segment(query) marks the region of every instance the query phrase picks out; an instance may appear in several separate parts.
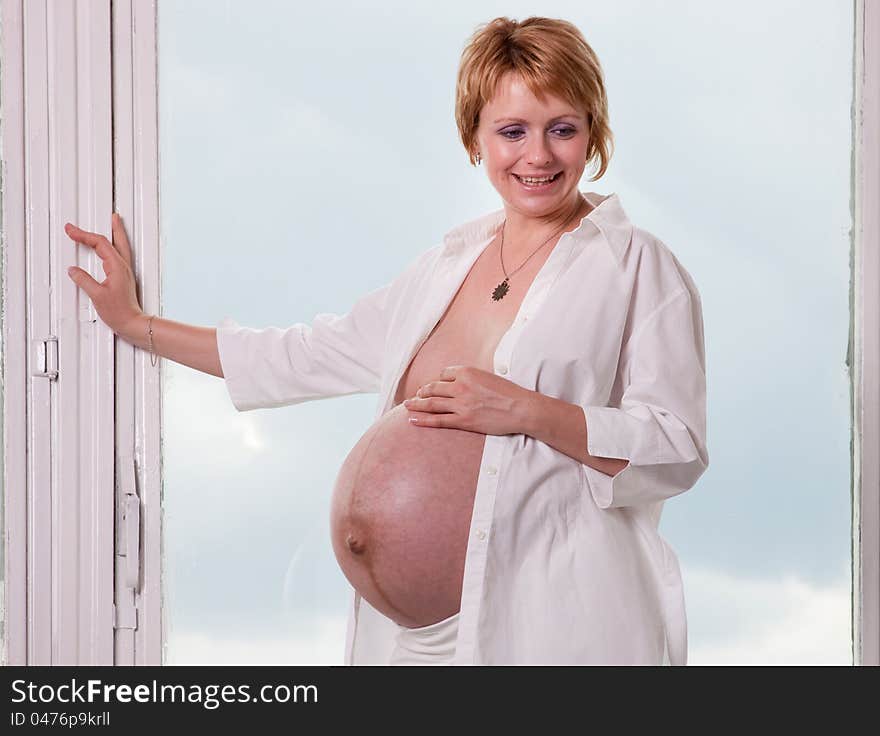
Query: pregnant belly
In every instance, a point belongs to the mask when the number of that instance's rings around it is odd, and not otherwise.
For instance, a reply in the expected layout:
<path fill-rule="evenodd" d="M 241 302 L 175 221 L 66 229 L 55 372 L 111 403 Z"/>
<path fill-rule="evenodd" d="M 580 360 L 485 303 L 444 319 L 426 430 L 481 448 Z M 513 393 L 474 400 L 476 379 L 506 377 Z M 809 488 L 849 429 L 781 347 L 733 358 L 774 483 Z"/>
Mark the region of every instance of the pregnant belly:
<path fill-rule="evenodd" d="M 331 504 L 331 539 L 336 559 L 349 582 L 374 608 L 404 627 L 420 627 L 439 621 L 459 611 L 466 547 L 485 435 L 451 428 L 414 427 L 408 420 L 409 412 L 401 403 L 378 419 L 351 450 L 337 477 Z"/>

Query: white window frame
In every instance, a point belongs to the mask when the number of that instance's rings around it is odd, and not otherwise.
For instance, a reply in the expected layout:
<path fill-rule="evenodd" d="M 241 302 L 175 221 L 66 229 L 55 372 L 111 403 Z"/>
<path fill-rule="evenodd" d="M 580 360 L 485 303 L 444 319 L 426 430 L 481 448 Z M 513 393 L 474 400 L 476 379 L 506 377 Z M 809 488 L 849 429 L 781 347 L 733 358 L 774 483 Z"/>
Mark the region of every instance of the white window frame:
<path fill-rule="evenodd" d="M 880 3 L 855 0 L 854 98 L 853 113 L 853 197 L 854 227 L 852 251 L 853 268 L 850 353 L 852 373 L 851 393 L 852 399 L 853 535 L 853 660 L 856 665 L 880 665 Z"/>
<path fill-rule="evenodd" d="M 141 303 L 148 313 L 160 313 L 156 0 L 0 0 L 2 31 L 2 202 L 4 587 L 4 664 L 161 664 L 165 625 L 161 597 L 161 364 L 151 366 L 148 355 L 115 338 L 68 279 L 64 269 L 76 262 L 102 281 L 99 258 L 70 243 L 61 229 L 66 220 L 109 236 L 109 214 L 113 208 L 122 215 L 133 243 Z M 855 22 L 853 134 L 853 272 L 850 346 L 853 468 L 853 663 L 880 665 L 880 3 L 854 0 Z M 52 333 L 58 337 L 58 380 L 30 377 L 38 360 L 30 341 Z M 45 441 L 29 449 L 26 443 L 31 434 Z"/>
<path fill-rule="evenodd" d="M 65 274 L 74 262 L 102 281 L 100 259 L 85 246 L 75 245 L 62 230 L 66 220 L 110 237 L 110 214 L 114 209 L 123 215 L 135 248 L 135 266 L 143 308 L 159 312 L 155 3 L 142 0 L 0 0 L 2 30 L 3 282 L 4 663 L 12 665 L 161 664 L 160 495 L 160 375 L 144 354 L 116 337 L 98 318 L 89 300 Z M 49 356 L 56 378 L 32 376 L 45 360 L 34 340 L 57 337 L 57 361 Z"/>

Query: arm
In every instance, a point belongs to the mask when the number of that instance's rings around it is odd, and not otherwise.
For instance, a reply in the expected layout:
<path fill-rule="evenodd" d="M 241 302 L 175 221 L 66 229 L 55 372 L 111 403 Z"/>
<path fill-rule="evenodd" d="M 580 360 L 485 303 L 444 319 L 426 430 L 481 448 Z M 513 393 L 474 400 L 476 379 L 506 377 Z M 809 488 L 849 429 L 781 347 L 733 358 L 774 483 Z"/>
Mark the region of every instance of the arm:
<path fill-rule="evenodd" d="M 228 319 L 215 328 L 190 325 L 156 316 L 152 317 L 153 352 L 189 367 L 223 378 L 232 401 L 238 411 L 281 406 L 315 399 L 364 392 L 377 392 L 380 386 L 387 330 L 402 292 L 440 250 L 442 243 L 420 254 L 394 281 L 361 297 L 347 314 L 319 313 L 311 325 L 298 322 L 286 328 L 270 327 L 262 329 L 245 328 Z M 88 295 L 103 322 L 119 336 L 143 350 L 149 350 L 148 315 L 142 311 L 136 293 L 131 248 L 120 217 L 112 215 L 113 240 L 66 223 L 65 232 L 76 243 L 91 247 L 101 259 L 106 278 L 101 284 L 79 266 L 68 269 L 70 279 Z"/>
<path fill-rule="evenodd" d="M 387 326 L 392 306 L 392 284 L 387 284 L 359 298 L 346 314 L 319 313 L 311 323 L 298 322 L 283 328 L 274 326 L 259 329 L 240 325 L 230 318 L 224 319 L 216 329 L 216 342 L 226 387 L 233 404 L 238 411 L 286 406 L 313 400 L 357 393 L 379 392 L 385 351 Z"/>
<path fill-rule="evenodd" d="M 588 429 L 585 422 L 583 409 L 579 406 L 535 391 L 529 391 L 522 407 L 523 417 L 521 421 L 524 433 L 547 444 L 561 452 L 609 476 L 615 475 L 628 465 L 628 459 L 608 458 L 592 455 L 587 451 L 588 443 Z"/>
<path fill-rule="evenodd" d="M 209 374 L 219 377 L 224 377 L 220 361 L 215 328 L 186 324 L 161 317 L 157 315 L 152 318 L 153 352 L 157 355 Z M 123 340 L 149 353 L 149 316 L 141 312 L 116 332 Z"/>
<path fill-rule="evenodd" d="M 684 289 L 666 300 L 655 309 L 632 336 L 632 347 L 622 351 L 620 369 L 628 379 L 618 407 L 573 404 L 539 394 L 531 395 L 524 401 L 521 421 L 528 433 L 583 463 L 588 486 L 599 508 L 618 507 L 661 501 L 691 488 L 708 466 L 706 443 L 706 378 L 702 312 L 698 294 Z"/>
<path fill-rule="evenodd" d="M 226 387 L 233 404 L 238 411 L 286 406 L 314 400 L 358 393 L 376 393 L 380 391 L 389 329 L 399 311 L 402 297 L 440 249 L 439 245 L 426 251 L 411 262 L 396 279 L 358 298 L 346 314 L 319 313 L 310 324 L 299 322 L 282 328 L 273 326 L 259 329 L 239 325 L 230 318 L 224 319 L 216 329 L 216 341 Z"/>

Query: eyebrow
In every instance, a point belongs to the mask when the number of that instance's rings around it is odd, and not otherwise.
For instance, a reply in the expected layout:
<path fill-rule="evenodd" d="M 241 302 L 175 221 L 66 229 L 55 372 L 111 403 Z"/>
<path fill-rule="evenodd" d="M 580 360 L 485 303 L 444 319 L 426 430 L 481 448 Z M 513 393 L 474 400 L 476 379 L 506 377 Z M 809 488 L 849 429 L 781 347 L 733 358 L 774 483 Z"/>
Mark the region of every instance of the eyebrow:
<path fill-rule="evenodd" d="M 496 124 L 505 121 L 521 123 L 529 122 L 524 119 L 509 117 L 503 117 L 493 121 L 493 124 Z M 552 118 L 549 122 L 554 122 L 560 120 L 564 118 L 571 117 L 579 118 L 582 117 L 574 113 L 568 113 Z"/>

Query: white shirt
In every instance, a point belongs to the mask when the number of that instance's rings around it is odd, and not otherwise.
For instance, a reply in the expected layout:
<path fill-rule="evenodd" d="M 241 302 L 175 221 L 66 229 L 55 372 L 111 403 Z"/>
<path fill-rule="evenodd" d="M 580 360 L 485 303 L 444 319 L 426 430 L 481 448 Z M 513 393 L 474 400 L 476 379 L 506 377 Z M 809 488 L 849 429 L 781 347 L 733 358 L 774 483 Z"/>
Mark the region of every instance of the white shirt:
<path fill-rule="evenodd" d="M 616 196 L 582 192 L 594 209 L 558 241 L 525 295 L 516 318 L 493 354 L 495 373 L 519 385 L 581 406 L 585 416 L 590 455 L 629 459 L 629 465 L 612 478 L 525 434 L 486 436 L 466 553 L 455 664 L 686 664 L 687 632 L 683 586 L 677 556 L 657 530 L 664 500 L 691 488 L 707 467 L 705 354 L 701 302 L 695 283 L 667 246 L 650 233 L 632 225 Z M 422 341 L 431 333 L 481 251 L 490 243 L 505 216 L 503 208 L 450 230 L 441 242 L 414 259 L 395 280 L 361 297 L 346 315 L 318 314 L 312 323 L 252 330 L 226 317 L 216 328 L 219 355 L 230 399 L 238 411 L 289 405 L 319 398 L 378 391 L 375 419 L 390 410 L 399 380 Z M 398 627 L 354 591 L 349 612 L 345 664 L 387 664 Z"/>

